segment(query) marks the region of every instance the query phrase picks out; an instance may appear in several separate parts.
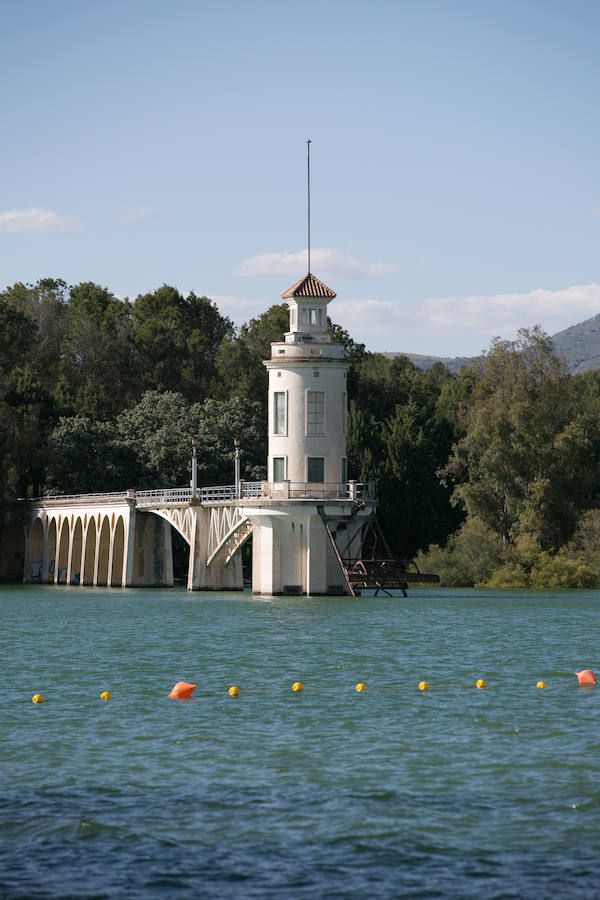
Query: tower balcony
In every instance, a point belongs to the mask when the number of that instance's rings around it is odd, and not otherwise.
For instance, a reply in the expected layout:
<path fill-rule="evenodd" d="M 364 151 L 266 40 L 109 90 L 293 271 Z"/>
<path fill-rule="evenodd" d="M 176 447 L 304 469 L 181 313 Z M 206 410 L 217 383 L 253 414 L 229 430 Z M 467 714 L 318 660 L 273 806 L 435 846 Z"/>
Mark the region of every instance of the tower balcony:
<path fill-rule="evenodd" d="M 289 340 L 286 335 L 286 342 L 278 342 L 271 344 L 271 360 L 265 361 L 274 364 L 306 359 L 321 359 L 329 361 L 345 361 L 345 354 L 343 345 L 317 340 L 309 335 L 295 335 L 293 340 Z"/>
<path fill-rule="evenodd" d="M 252 482 L 243 480 L 237 485 L 228 485 L 198 488 L 195 501 L 206 504 L 244 500 L 368 500 L 376 502 L 375 482 L 320 483 L 284 481 L 280 482 L 270 482 L 266 481 Z M 138 507 L 153 505 L 159 502 L 178 505 L 188 503 L 193 499 L 192 488 L 178 488 L 149 491 L 133 492 Z"/>

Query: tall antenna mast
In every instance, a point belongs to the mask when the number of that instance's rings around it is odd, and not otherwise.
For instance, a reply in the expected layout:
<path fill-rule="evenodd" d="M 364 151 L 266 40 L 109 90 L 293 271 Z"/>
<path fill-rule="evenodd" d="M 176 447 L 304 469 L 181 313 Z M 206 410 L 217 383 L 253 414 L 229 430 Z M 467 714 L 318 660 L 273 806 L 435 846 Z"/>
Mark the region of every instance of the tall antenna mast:
<path fill-rule="evenodd" d="M 307 139 L 306 144 L 307 142 L 307 213 L 308 235 L 307 251 L 308 261 L 308 274 L 310 274 L 311 267 L 310 256 L 310 146 L 311 140 Z"/>

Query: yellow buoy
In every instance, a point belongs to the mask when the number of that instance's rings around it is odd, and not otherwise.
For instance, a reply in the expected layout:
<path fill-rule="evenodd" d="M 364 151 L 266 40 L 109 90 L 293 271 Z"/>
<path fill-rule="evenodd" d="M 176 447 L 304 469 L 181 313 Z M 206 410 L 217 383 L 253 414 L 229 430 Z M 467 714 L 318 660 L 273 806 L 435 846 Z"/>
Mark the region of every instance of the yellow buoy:
<path fill-rule="evenodd" d="M 103 691 L 100 696 L 100 700 L 107 701 L 111 699 L 111 695 L 109 691 Z"/>
<path fill-rule="evenodd" d="M 366 686 L 363 682 L 359 682 L 356 686 L 356 691 L 361 692 L 366 690 Z"/>
<path fill-rule="evenodd" d="M 546 688 L 547 684 L 543 681 L 538 681 L 536 685 L 537 688 Z"/>
<path fill-rule="evenodd" d="M 239 696 L 239 689 L 237 686 L 233 685 L 234 686 L 230 686 L 228 692 L 230 697 L 235 697 Z"/>
<path fill-rule="evenodd" d="M 476 686 L 478 689 L 482 689 L 486 688 L 486 681 L 483 679 L 478 679 L 476 682 Z"/>
<path fill-rule="evenodd" d="M 292 686 L 292 690 L 295 692 L 301 691 L 303 690 L 303 686 L 301 682 L 297 681 Z"/>
<path fill-rule="evenodd" d="M 43 697 L 40 693 L 36 694 L 32 697 L 32 702 L 37 704 L 43 702 Z"/>
<path fill-rule="evenodd" d="M 429 690 L 429 685 L 427 681 L 421 681 L 419 684 L 419 690 L 425 691 L 424 690 Z"/>

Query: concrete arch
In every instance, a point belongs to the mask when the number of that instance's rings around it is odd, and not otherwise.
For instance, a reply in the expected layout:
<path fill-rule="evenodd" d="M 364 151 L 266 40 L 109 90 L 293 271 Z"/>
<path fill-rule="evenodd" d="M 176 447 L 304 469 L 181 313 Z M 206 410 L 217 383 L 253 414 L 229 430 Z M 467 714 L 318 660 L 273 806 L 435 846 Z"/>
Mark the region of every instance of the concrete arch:
<path fill-rule="evenodd" d="M 142 515 L 138 515 L 138 522 L 139 528 L 138 533 L 139 541 L 138 545 L 139 551 L 137 555 L 135 572 L 134 577 L 135 583 L 143 585 L 154 583 L 156 580 L 154 570 L 154 552 L 157 529 L 163 525 L 159 525 L 159 520 L 156 516 L 148 514 Z"/>
<path fill-rule="evenodd" d="M 191 545 L 195 521 L 193 514 L 189 508 L 180 508 L 166 507 L 164 508 L 152 508 L 147 510 L 147 514 L 157 516 L 163 519 L 180 534 L 189 545 Z"/>
<path fill-rule="evenodd" d="M 27 556 L 23 578 L 24 582 L 41 581 L 43 576 L 45 541 L 45 536 L 44 523 L 38 515 L 34 520 L 31 526 L 29 536 Z"/>
<path fill-rule="evenodd" d="M 123 571 L 125 547 L 125 530 L 122 516 L 118 516 L 115 523 L 112 536 L 111 569 L 110 586 L 123 586 L 125 580 Z M 113 522 L 115 517 L 113 512 Z"/>
<path fill-rule="evenodd" d="M 57 520 L 53 517 L 47 521 L 46 540 L 46 550 L 42 580 L 45 583 L 53 583 L 56 569 L 57 543 Z"/>
<path fill-rule="evenodd" d="M 72 534 L 71 545 L 69 556 L 68 584 L 77 584 L 81 583 L 82 560 L 83 550 L 83 526 L 81 517 L 79 515 L 75 520 Z"/>
<path fill-rule="evenodd" d="M 97 544 L 96 584 L 100 586 L 104 586 L 108 585 L 109 568 L 111 545 L 110 522 L 109 517 L 106 516 L 101 519 L 101 524 L 99 528 L 98 545 Z"/>
<path fill-rule="evenodd" d="M 93 585 L 94 583 L 96 556 L 97 534 L 96 526 L 94 517 L 91 517 L 87 526 L 87 529 L 85 533 L 84 546 L 80 584 L 85 585 Z"/>
<path fill-rule="evenodd" d="M 23 525 L 12 523 L 3 528 L 0 556 L 0 580 L 10 582 L 22 581 L 24 569 L 26 546 L 26 535 Z"/>
<path fill-rule="evenodd" d="M 133 540 L 134 551 L 132 555 L 131 571 L 130 576 L 131 584 L 139 586 L 169 586 L 173 584 L 173 563 L 172 554 L 171 523 L 164 517 L 155 514 L 154 509 L 147 512 L 136 512 Z"/>
<path fill-rule="evenodd" d="M 70 535 L 69 522 L 66 516 L 60 526 L 56 568 L 54 579 L 56 583 L 67 583 L 67 579 L 69 559 Z"/>

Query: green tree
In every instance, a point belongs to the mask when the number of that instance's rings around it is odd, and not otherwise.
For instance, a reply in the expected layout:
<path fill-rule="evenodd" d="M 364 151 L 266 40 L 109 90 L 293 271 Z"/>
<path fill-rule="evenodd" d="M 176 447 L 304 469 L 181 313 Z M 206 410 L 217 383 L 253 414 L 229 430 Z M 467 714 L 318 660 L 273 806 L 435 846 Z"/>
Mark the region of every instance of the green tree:
<path fill-rule="evenodd" d="M 465 436 L 455 446 L 454 457 L 448 469 L 460 483 L 454 495 L 463 501 L 469 514 L 478 516 L 507 541 L 513 541 L 521 530 L 531 531 L 542 547 L 556 548 L 569 539 L 594 477 L 586 457 L 589 446 L 585 428 L 577 419 L 571 380 L 561 359 L 556 356 L 550 338 L 537 328 L 520 330 L 517 341 L 495 341 L 483 362 L 473 390 L 471 403 L 464 413 Z"/>
<path fill-rule="evenodd" d="M 10 507 L 17 496 L 32 495 L 39 492 L 42 475 L 43 447 L 46 429 L 50 428 L 54 411 L 52 401 L 47 392 L 40 384 L 33 368 L 37 343 L 37 330 L 35 322 L 15 304 L 10 302 L 5 295 L 0 298 L 0 512 Z"/>
<path fill-rule="evenodd" d="M 163 393 L 150 391 L 145 394 L 136 406 L 123 412 L 117 419 L 117 428 L 120 439 L 135 455 L 140 478 L 136 486 L 149 488 L 182 486 L 189 484 L 191 445 L 193 437 L 198 440 L 198 483 L 205 486 L 233 483 L 234 438 L 238 438 L 241 443 L 242 477 L 252 478 L 257 474 L 255 467 L 263 465 L 266 455 L 265 440 L 266 428 L 260 404 L 236 398 L 228 401 L 206 400 L 202 403 L 190 403 L 183 395 L 172 392 Z"/>
<path fill-rule="evenodd" d="M 137 459 L 131 448 L 121 440 L 115 425 L 109 422 L 96 421 L 84 416 L 61 417 L 51 433 L 48 442 L 45 493 L 81 493 L 123 490 L 134 487 L 140 475 Z"/>
<path fill-rule="evenodd" d="M 42 278 L 35 284 L 16 283 L 0 294 L 0 299 L 10 308 L 30 320 L 35 325 L 35 343 L 30 348 L 28 360 L 31 369 L 40 384 L 53 395 L 58 396 L 61 379 L 61 353 L 60 349 L 67 306 L 67 285 L 62 279 Z"/>
<path fill-rule="evenodd" d="M 141 361 L 143 388 L 164 391 L 175 391 L 181 393 L 190 400 L 202 399 L 214 390 L 216 375 L 215 360 L 220 343 L 233 327 L 231 321 L 220 314 L 216 305 L 206 297 L 198 297 L 192 292 L 185 297 L 174 287 L 164 285 L 155 291 L 137 296 L 132 309 L 136 349 Z"/>
<path fill-rule="evenodd" d="M 283 341 L 285 332 L 289 329 L 289 319 L 287 303 L 282 303 L 271 307 L 264 313 L 244 324 L 236 331 L 232 331 L 227 334 L 219 347 L 216 363 L 220 381 L 222 397 L 244 397 L 260 403 L 266 412 L 268 388 L 268 374 L 262 362 L 271 356 L 270 343 Z"/>
<path fill-rule="evenodd" d="M 378 481 L 383 473 L 385 463 L 382 450 L 382 423 L 378 422 L 373 415 L 368 414 L 354 399 L 349 399 L 347 442 L 348 472 L 350 477 L 360 482 Z"/>
<path fill-rule="evenodd" d="M 382 447 L 385 461 L 384 470 L 379 485 L 379 515 L 389 542 L 397 554 L 410 557 L 433 542 L 443 544 L 451 532 L 455 530 L 463 519 L 463 513 L 450 505 L 450 490 L 438 479 L 438 470 L 447 460 L 452 444 L 453 434 L 448 422 L 429 416 L 426 407 L 418 408 L 414 400 L 403 406 L 397 406 L 394 415 L 384 422 L 382 434 Z"/>
<path fill-rule="evenodd" d="M 136 398 L 139 392 L 139 376 L 134 355 L 133 329 L 130 302 L 118 300 L 109 290 L 91 282 L 85 282 L 71 288 L 61 344 L 62 369 L 64 380 L 63 394 L 68 394 L 71 410 L 81 416 L 102 420 L 113 417 Z"/>
<path fill-rule="evenodd" d="M 470 587 L 487 583 L 493 576 L 495 572 L 503 566 L 506 558 L 505 548 L 500 537 L 482 521 L 475 516 L 470 516 L 448 539 L 445 545 L 433 544 L 425 552 L 421 551 L 416 560 L 421 571 L 434 572 L 439 575 L 441 584 L 445 586 L 461 586 Z"/>
<path fill-rule="evenodd" d="M 456 403 L 451 403 L 447 385 L 457 381 L 443 365 L 437 365 L 427 372 L 418 369 L 405 357 L 388 358 L 380 353 L 357 357 L 351 368 L 349 382 L 350 397 L 347 446 L 350 475 L 362 481 L 376 481 L 379 500 L 378 513 L 391 548 L 398 556 L 407 557 L 434 541 L 442 544 L 463 519 L 462 510 L 451 507 L 450 498 L 453 484 L 439 481 L 438 470 L 446 465 L 455 437 L 454 425 L 448 415 L 456 416 Z M 441 406 L 440 400 L 445 389 L 448 395 Z"/>
<path fill-rule="evenodd" d="M 27 363 L 29 354 L 33 345 L 33 340 L 36 330 L 34 322 L 26 315 L 13 307 L 0 296 L 0 371 L 9 374 L 13 368 L 22 367 Z"/>

